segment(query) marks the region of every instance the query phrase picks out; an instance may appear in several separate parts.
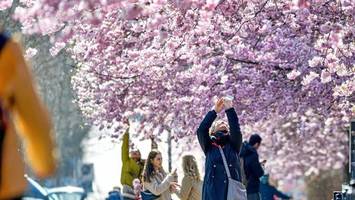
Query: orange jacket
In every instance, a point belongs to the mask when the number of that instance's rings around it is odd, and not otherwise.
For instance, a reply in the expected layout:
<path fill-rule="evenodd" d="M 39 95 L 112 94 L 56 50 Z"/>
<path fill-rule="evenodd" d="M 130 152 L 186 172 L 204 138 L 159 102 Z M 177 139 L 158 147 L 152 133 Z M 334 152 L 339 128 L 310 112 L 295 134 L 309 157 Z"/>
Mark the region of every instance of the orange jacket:
<path fill-rule="evenodd" d="M 20 145 L 18 138 L 21 140 L 25 151 L 26 161 L 28 161 L 36 175 L 41 178 L 47 177 L 54 174 L 56 167 L 56 163 L 54 146 L 51 134 L 52 127 L 48 113 L 46 109 L 41 102 L 35 90 L 31 76 L 30 70 L 26 63 L 20 46 L 10 38 L 0 52 L 0 97 L 5 107 L 10 113 L 10 121 L 5 136 L 2 153 L 0 192 L 0 199 L 5 199 L 22 195 L 26 188 L 26 182 L 24 178 L 24 163 L 21 150 L 19 150 Z"/>

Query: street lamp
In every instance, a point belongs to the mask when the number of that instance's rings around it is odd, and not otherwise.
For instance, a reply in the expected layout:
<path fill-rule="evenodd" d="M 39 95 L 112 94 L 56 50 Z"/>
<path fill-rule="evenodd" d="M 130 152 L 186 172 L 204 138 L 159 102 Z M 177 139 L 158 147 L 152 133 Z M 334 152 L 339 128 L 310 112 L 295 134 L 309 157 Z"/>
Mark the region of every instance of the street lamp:
<path fill-rule="evenodd" d="M 349 166 L 350 180 L 350 184 L 351 186 L 355 186 L 355 119 L 351 121 L 349 129 Z"/>
<path fill-rule="evenodd" d="M 355 198 L 355 149 L 355 119 L 354 119 L 350 121 L 349 134 L 349 170 L 350 178 L 349 185 L 347 184 L 343 184 L 342 187 L 342 192 L 337 192 L 337 191 L 333 193 L 333 199 L 336 200 L 354 200 Z"/>

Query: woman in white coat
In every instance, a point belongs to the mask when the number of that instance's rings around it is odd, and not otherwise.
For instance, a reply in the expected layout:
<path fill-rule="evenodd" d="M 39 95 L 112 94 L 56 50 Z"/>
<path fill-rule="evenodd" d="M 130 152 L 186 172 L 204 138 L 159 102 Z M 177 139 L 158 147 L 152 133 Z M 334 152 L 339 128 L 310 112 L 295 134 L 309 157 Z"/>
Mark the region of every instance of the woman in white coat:
<path fill-rule="evenodd" d="M 152 150 L 149 154 L 147 159 L 146 162 L 143 173 L 143 183 L 144 191 L 148 191 L 153 194 L 160 197 L 155 200 L 171 200 L 171 194 L 175 192 L 178 185 L 176 182 L 176 170 L 172 173 L 171 174 L 167 174 L 162 167 L 162 156 L 160 152 L 156 150 Z"/>

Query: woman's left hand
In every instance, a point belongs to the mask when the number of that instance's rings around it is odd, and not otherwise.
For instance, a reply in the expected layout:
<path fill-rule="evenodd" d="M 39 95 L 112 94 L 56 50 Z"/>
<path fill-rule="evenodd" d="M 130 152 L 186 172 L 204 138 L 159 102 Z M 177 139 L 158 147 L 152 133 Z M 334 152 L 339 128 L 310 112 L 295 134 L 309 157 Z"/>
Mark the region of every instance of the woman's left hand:
<path fill-rule="evenodd" d="M 233 107 L 233 103 L 232 100 L 231 100 L 224 98 L 223 101 L 225 109 L 226 110 L 227 110 Z"/>

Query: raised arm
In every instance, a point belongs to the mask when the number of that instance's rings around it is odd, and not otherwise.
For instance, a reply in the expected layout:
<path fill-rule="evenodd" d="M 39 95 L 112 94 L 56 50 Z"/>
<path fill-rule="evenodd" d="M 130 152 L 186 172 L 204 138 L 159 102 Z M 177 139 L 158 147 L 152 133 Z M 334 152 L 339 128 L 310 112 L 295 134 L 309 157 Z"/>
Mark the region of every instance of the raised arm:
<path fill-rule="evenodd" d="M 291 199 L 291 197 L 283 193 L 275 188 L 273 188 L 273 191 L 274 195 L 275 195 L 280 198 L 283 199 Z"/>
<path fill-rule="evenodd" d="M 206 153 L 207 153 L 212 145 L 212 143 L 211 139 L 209 135 L 209 129 L 216 118 L 217 117 L 217 113 L 213 110 L 211 111 L 209 111 L 206 116 L 205 116 L 198 129 L 197 130 L 198 141 L 199 141 L 201 147 L 205 154 Z"/>
<path fill-rule="evenodd" d="M 240 150 L 242 143 L 242 134 L 241 134 L 239 122 L 238 117 L 234 109 L 235 108 L 230 108 L 226 110 L 228 121 L 230 128 L 230 135 L 231 143 L 234 148 L 237 152 L 240 152 Z"/>
<path fill-rule="evenodd" d="M 158 149 L 158 145 L 157 142 L 156 142 L 154 137 L 153 136 L 149 139 L 151 139 L 151 150 Z"/>
<path fill-rule="evenodd" d="M 129 159 L 129 129 L 128 127 L 125 133 L 124 133 L 122 146 L 121 151 L 121 159 L 123 163 L 128 161 Z"/>

